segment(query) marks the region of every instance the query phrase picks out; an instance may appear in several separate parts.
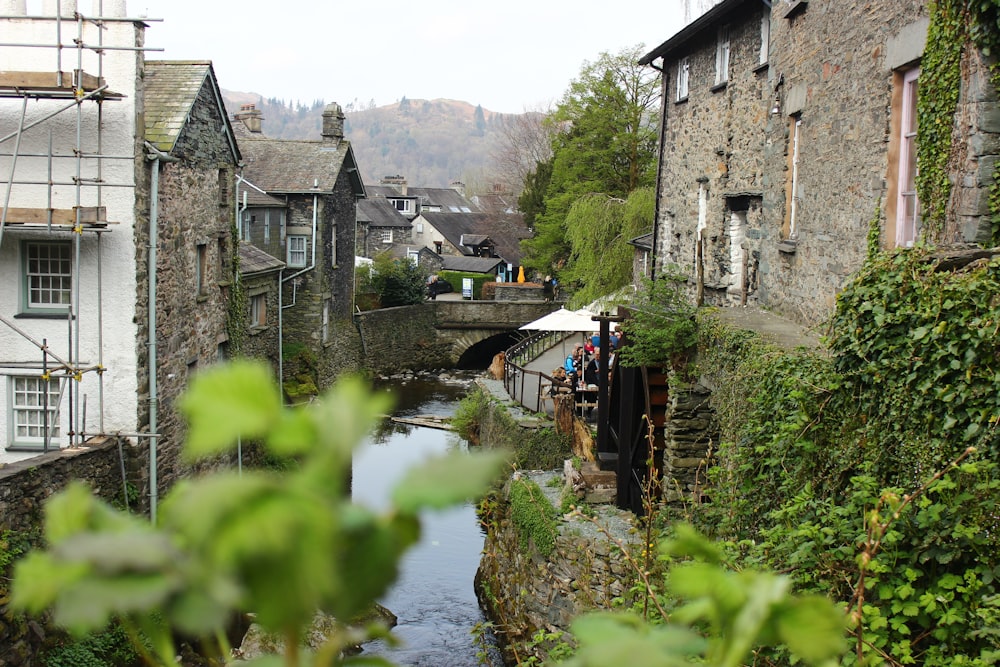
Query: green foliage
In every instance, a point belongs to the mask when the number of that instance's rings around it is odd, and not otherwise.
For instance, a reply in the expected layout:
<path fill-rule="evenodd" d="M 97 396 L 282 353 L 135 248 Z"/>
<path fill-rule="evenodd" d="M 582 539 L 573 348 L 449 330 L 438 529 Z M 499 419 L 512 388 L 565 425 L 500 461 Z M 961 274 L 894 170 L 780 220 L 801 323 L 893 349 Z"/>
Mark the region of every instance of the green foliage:
<path fill-rule="evenodd" d="M 378 295 L 380 306 L 384 308 L 422 303 L 426 297 L 426 274 L 423 269 L 407 259 L 396 259 L 388 251 L 375 256 L 373 264 L 368 272 L 363 272 L 359 269 L 359 277 L 362 285 L 368 284 Z"/>
<path fill-rule="evenodd" d="M 665 267 L 655 281 L 646 281 L 633 303 L 632 317 L 623 323 L 622 329 L 629 342 L 620 353 L 620 362 L 625 366 L 670 369 L 680 370 L 686 363 L 697 342 L 696 308 L 688 302 L 683 291 L 684 276 Z"/>
<path fill-rule="evenodd" d="M 344 379 L 319 401 L 300 409 L 286 409 L 264 366 L 242 363 L 210 369 L 196 377 L 181 404 L 190 422 L 184 456 L 189 460 L 233 449 L 237 438 L 260 441 L 273 456 L 296 456 L 300 465 L 288 471 L 223 472 L 178 483 L 163 501 L 159 526 L 151 526 L 136 517 L 116 511 L 91 495 L 83 485 L 76 482 L 47 502 L 45 520 L 46 551 L 31 552 L 16 564 L 11 606 L 34 613 L 50 610 L 56 623 L 79 635 L 102 629 L 115 616 L 132 637 L 146 636 L 150 646 L 135 645 L 149 663 L 176 666 L 174 632 L 200 639 L 221 655 L 229 654 L 222 640 L 225 624 L 235 611 L 253 609 L 261 626 L 285 638 L 286 665 L 299 665 L 297 648 L 305 627 L 318 609 L 345 620 L 365 611 L 396 577 L 398 557 L 419 538 L 419 511 L 426 507 L 439 507 L 463 501 L 502 466 L 503 456 L 455 454 L 428 462 L 394 489 L 395 504 L 381 514 L 351 502 L 346 486 L 353 449 L 389 407 L 385 394 L 371 395 L 359 379 Z M 358 638 L 336 635 L 310 665 L 340 664 L 340 651 Z"/>
<path fill-rule="evenodd" d="M 473 444 L 479 444 L 481 426 L 490 407 L 491 401 L 485 392 L 476 387 L 464 398 L 460 401 L 452 418 L 451 423 L 453 429 L 462 438 Z"/>
<path fill-rule="evenodd" d="M 795 596 L 790 593 L 791 583 L 786 577 L 750 570 L 732 571 L 723 566 L 721 555 L 715 546 L 684 525 L 678 525 L 673 539 L 663 542 L 658 549 L 664 559 L 700 559 L 673 564 L 666 583 L 669 595 L 684 602 L 673 614 L 669 624 L 649 624 L 636 615 L 602 612 L 584 615 L 573 622 L 572 631 L 581 643 L 577 654 L 565 664 L 569 667 L 600 667 L 618 662 L 625 655 L 635 667 L 679 667 L 702 662 L 713 667 L 738 667 L 747 663 L 753 650 L 762 646 L 785 645 L 799 661 L 812 665 L 834 665 L 845 647 L 843 614 L 825 597 L 814 595 Z"/>
<path fill-rule="evenodd" d="M 138 664 L 138 656 L 124 630 L 119 626 L 111 626 L 107 630 L 93 634 L 48 651 L 44 658 L 44 667 L 106 667 L 110 665 L 121 667 Z"/>
<path fill-rule="evenodd" d="M 478 273 L 473 273 L 453 271 L 442 271 L 438 273 L 439 279 L 447 281 L 452 287 L 454 292 L 462 295 L 463 283 L 463 278 L 471 278 L 473 281 L 473 299 L 478 299 L 482 298 L 482 290 L 485 283 L 495 281 L 495 276 Z"/>
<path fill-rule="evenodd" d="M 5 530 L 0 533 L 0 573 L 5 573 L 10 566 L 27 553 L 38 540 L 39 536 L 36 532 L 28 531 L 21 531 Z"/>
<path fill-rule="evenodd" d="M 509 495 L 512 520 L 518 531 L 521 541 L 522 552 L 527 553 L 531 544 L 544 557 L 548 557 L 554 551 L 558 529 L 556 520 L 557 514 L 556 510 L 537 483 L 523 477 L 512 480 Z"/>
<path fill-rule="evenodd" d="M 654 185 L 657 143 L 655 115 L 659 92 L 658 78 L 648 69 L 637 65 L 643 49 L 637 46 L 616 54 L 602 53 L 595 63 L 584 63 L 579 78 L 573 81 L 548 122 L 560 129 L 552 139 L 553 158 L 537 167 L 522 196 L 521 202 L 536 233 L 535 237 L 521 243 L 526 252 L 525 265 L 542 273 L 561 272 L 574 251 L 567 238 L 567 218 L 575 202 L 582 196 L 597 193 L 624 200 L 633 190 Z M 653 223 L 650 215 L 645 228 Z"/>
<path fill-rule="evenodd" d="M 629 193 L 627 201 L 601 194 L 588 194 L 577 199 L 572 205 L 566 217 L 566 237 L 570 245 L 571 259 L 560 275 L 563 280 L 578 286 L 571 302 L 571 307 L 580 307 L 602 296 L 616 291 L 632 282 L 634 248 L 628 242 L 650 229 L 655 209 L 655 193 L 653 188 L 639 188 Z"/>
<path fill-rule="evenodd" d="M 572 449 L 571 438 L 566 434 L 558 434 L 554 428 L 540 428 L 529 431 L 526 438 L 519 438 L 513 447 L 514 457 L 514 465 L 518 468 L 524 470 L 549 470 L 561 467 L 564 461 L 571 453 Z"/>
<path fill-rule="evenodd" d="M 863 433 L 897 457 L 922 462 L 924 471 L 937 469 L 968 445 L 976 445 L 993 457 L 1000 453 L 1000 429 L 996 428 L 1000 407 L 1000 338 L 996 337 L 1000 313 L 1000 261 L 980 262 L 959 272 L 938 270 L 930 252 L 917 249 L 891 254 L 865 267 L 838 298 L 830 346 L 836 354 L 836 368 L 849 388 L 872 401 L 866 404 L 868 427 Z"/>
<path fill-rule="evenodd" d="M 922 209 L 922 222 L 925 234 L 932 238 L 943 230 L 946 208 L 951 190 L 948 168 L 954 127 L 954 118 L 961 88 L 961 54 L 967 39 L 964 14 L 961 10 L 965 0 L 935 0 L 928 6 L 931 19 L 924 55 L 921 60 L 920 89 L 917 104 L 918 136 L 917 149 L 918 172 L 916 178 L 916 186 Z"/>

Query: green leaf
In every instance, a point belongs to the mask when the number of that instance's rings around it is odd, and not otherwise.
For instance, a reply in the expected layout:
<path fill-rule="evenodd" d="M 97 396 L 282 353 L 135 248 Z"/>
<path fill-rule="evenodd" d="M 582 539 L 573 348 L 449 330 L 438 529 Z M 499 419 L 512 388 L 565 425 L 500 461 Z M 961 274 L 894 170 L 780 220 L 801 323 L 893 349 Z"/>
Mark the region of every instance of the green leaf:
<path fill-rule="evenodd" d="M 829 599 L 818 596 L 808 596 L 792 600 L 783 605 L 776 613 L 775 621 L 780 639 L 794 654 L 810 663 L 816 663 L 841 656 L 846 646 L 845 633 L 845 616 Z"/>
<path fill-rule="evenodd" d="M 189 420 L 188 440 L 184 449 L 184 457 L 189 460 L 212 456 L 234 448 L 238 438 L 251 439 L 263 437 L 280 416 L 282 405 L 281 396 L 270 370 L 265 364 L 246 361 L 239 361 L 225 365 L 215 366 L 195 375 L 189 388 L 180 401 L 181 410 Z"/>
<path fill-rule="evenodd" d="M 415 513 L 423 508 L 440 509 L 474 498 L 483 493 L 502 471 L 506 463 L 506 454 L 495 451 L 468 454 L 459 452 L 432 459 L 409 471 L 392 492 L 392 500 L 401 511 Z"/>

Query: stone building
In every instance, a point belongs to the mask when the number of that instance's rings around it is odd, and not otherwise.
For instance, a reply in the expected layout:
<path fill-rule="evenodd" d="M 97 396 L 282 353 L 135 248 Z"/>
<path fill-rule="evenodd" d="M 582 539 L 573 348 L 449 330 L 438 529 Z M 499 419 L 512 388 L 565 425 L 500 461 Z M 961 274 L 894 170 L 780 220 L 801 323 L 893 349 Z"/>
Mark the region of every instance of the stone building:
<path fill-rule="evenodd" d="M 412 246 L 412 224 L 401 212 L 397 210 L 391 201 L 385 198 L 377 197 L 360 200 L 357 207 L 357 255 L 361 257 L 373 258 L 377 255 L 401 246 Z"/>
<path fill-rule="evenodd" d="M 926 0 L 895 0 L 875 4 L 854 0 L 832 3 L 810 3 L 805 0 L 724 0 L 640 60 L 661 70 L 662 128 L 654 244 L 657 266 L 677 263 L 706 303 L 733 304 L 748 299 L 807 324 L 816 324 L 830 315 L 838 290 L 865 259 L 869 224 L 878 216 L 883 247 L 909 246 L 921 235 L 920 208 L 914 192 L 916 91 L 929 22 Z M 989 232 L 987 196 L 996 152 L 996 98 L 980 55 L 972 49 L 964 56 L 962 94 L 955 127 L 958 138 L 950 176 L 955 185 L 948 206 L 948 223 L 934 241 L 987 241 Z"/>
<path fill-rule="evenodd" d="M 151 356 L 139 356 L 140 430 L 165 434 L 157 442 L 157 484 L 167 490 L 185 471 L 178 458 L 187 424 L 174 405 L 196 372 L 232 355 L 245 337 L 246 313 L 234 312 L 238 245 L 235 221 L 235 194 L 236 170 L 241 156 L 223 104 L 221 92 L 211 62 L 167 61 L 146 61 L 143 78 L 145 150 L 136 196 L 138 224 L 135 251 L 139 276 L 135 297 L 141 347 L 156 341 L 155 378 L 150 375 Z M 150 280 L 155 280 L 155 333 L 149 333 L 151 320 L 146 317 Z M 157 245 L 154 271 L 142 271 L 149 263 L 149 245 Z M 158 392 L 151 396 L 151 385 L 154 381 Z"/>
<path fill-rule="evenodd" d="M 358 353 L 353 320 L 356 201 L 366 196 L 350 143 L 344 138 L 344 115 L 339 105 L 332 103 L 323 112 L 322 135 L 320 141 L 276 140 L 261 134 L 260 113 L 246 108 L 236 115 L 236 129 L 244 159 L 243 177 L 261 191 L 284 206 L 267 207 L 271 212 L 268 242 L 263 242 L 265 232 L 254 230 L 266 220 L 250 220 L 249 240 L 284 262 L 281 299 L 283 356 L 286 349 L 293 350 L 300 363 L 293 364 L 284 356 L 284 381 L 292 374 L 307 371 L 318 390 L 329 386 L 339 373 L 357 366 Z"/>
<path fill-rule="evenodd" d="M 281 311 L 280 290 L 282 271 L 286 264 L 248 242 L 242 240 L 239 244 L 240 262 L 240 277 L 246 304 L 247 328 L 240 350 L 240 356 L 268 361 L 272 368 L 276 379 L 281 372 L 280 345 Z"/>

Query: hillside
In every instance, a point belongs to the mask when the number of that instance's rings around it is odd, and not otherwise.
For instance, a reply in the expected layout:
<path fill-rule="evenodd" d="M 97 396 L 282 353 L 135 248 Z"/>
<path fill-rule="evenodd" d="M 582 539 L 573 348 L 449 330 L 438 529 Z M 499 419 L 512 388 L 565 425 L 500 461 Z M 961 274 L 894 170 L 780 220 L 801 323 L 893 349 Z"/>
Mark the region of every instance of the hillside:
<path fill-rule="evenodd" d="M 461 180 L 472 186 L 487 186 L 491 154 L 504 137 L 501 130 L 504 124 L 514 122 L 518 115 L 495 113 L 461 101 L 441 99 L 431 100 L 409 100 L 404 97 L 399 103 L 381 107 L 353 103 L 345 105 L 345 134 L 353 146 L 365 183 L 375 183 L 385 175 L 404 175 L 410 184 L 426 187 L 446 187 L 455 180 Z M 295 139 L 319 139 L 324 101 L 317 100 L 308 105 L 284 102 L 275 98 L 265 99 L 258 94 L 222 91 L 229 114 L 237 112 L 242 104 L 253 103 L 263 112 L 263 133 L 269 137 Z"/>

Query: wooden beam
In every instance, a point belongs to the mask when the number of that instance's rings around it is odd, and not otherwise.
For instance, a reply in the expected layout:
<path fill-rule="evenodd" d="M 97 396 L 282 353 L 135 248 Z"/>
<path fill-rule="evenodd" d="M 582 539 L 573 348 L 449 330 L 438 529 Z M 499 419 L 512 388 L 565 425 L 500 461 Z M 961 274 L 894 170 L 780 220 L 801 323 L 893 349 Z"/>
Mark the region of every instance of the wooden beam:
<path fill-rule="evenodd" d="M 62 72 L 62 86 L 58 85 L 58 72 L 6 71 L 0 71 L 0 88 L 42 89 L 73 90 L 73 72 Z M 104 84 L 103 80 L 90 74 L 82 73 L 82 88 L 87 91 L 95 90 Z"/>
<path fill-rule="evenodd" d="M 40 208 L 11 208 L 6 209 L 6 224 L 48 225 L 50 209 Z M 114 224 L 107 221 L 106 207 L 79 207 L 80 213 L 80 223 L 88 225 L 101 225 Z M 76 208 L 69 209 L 51 209 L 52 216 L 51 224 L 61 226 L 73 226 L 77 223 Z M 0 214 L 4 213 L 4 209 L 0 208 Z"/>

